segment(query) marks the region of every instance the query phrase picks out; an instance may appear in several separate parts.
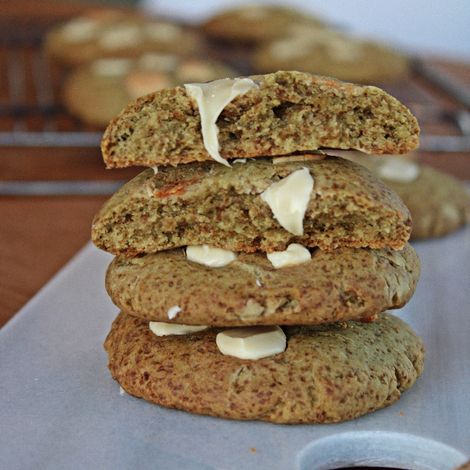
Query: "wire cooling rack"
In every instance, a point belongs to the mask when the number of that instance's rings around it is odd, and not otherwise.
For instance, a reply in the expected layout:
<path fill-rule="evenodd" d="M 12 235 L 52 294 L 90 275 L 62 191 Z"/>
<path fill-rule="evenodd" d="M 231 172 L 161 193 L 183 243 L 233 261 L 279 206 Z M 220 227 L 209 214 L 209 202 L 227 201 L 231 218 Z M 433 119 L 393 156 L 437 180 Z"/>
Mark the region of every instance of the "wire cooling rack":
<path fill-rule="evenodd" d="M 0 146 L 55 147 L 98 147 L 102 132 L 83 124 L 65 111 L 60 102 L 60 87 L 65 74 L 47 59 L 42 48 L 42 38 L 49 25 L 32 23 L 23 24 L 0 21 Z"/>

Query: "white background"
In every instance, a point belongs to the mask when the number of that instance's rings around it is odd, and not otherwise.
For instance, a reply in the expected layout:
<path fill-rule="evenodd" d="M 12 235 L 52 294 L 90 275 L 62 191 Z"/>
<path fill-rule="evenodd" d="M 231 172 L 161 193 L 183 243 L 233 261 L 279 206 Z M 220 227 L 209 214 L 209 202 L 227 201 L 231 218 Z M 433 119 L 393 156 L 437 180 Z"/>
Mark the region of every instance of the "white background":
<path fill-rule="evenodd" d="M 307 1 L 291 0 L 282 2 L 316 14 L 359 34 L 384 40 L 411 52 L 417 52 L 470 60 L 470 0 L 367 0 L 313 0 Z M 205 0 L 201 1 L 181 0 L 141 0 L 144 7 L 156 12 L 195 22 L 203 20 L 215 12 L 231 6 L 248 3 L 246 1 L 222 0 Z M 251 4 L 282 3 L 274 1 L 251 2 Z"/>

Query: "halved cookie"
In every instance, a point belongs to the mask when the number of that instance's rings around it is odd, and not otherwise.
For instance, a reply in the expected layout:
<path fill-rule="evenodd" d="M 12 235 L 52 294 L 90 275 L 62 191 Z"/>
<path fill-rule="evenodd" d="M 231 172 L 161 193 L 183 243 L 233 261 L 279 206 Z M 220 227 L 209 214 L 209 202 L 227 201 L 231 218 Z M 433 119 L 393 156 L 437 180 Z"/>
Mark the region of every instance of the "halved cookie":
<path fill-rule="evenodd" d="M 379 88 L 345 83 L 329 78 L 298 72 L 277 72 L 272 74 L 250 77 L 254 83 L 251 89 L 235 98 L 225 106 L 216 120 L 218 143 L 221 155 L 227 159 L 280 155 L 326 148 L 355 149 L 378 154 L 390 153 L 397 154 L 409 152 L 418 145 L 419 128 L 416 119 L 403 104 Z M 102 150 L 104 160 L 108 168 L 138 165 L 149 166 L 184 163 L 211 160 L 202 138 L 200 112 L 196 101 L 188 95 L 185 87 L 176 87 L 148 95 L 127 106 L 109 125 L 103 137 Z"/>
<path fill-rule="evenodd" d="M 121 313 L 114 322 L 104 346 L 109 356 L 109 368 L 112 375 L 128 393 L 166 407 L 227 418 L 245 420 L 260 420 L 281 423 L 324 423 L 348 420 L 389 405 L 399 399 L 403 391 L 411 387 L 423 370 L 424 350 L 421 340 L 402 320 L 384 313 L 377 321 L 369 323 L 350 322 L 319 327 L 286 327 L 287 347 L 283 353 L 257 360 L 246 360 L 224 355 L 217 348 L 215 338 L 218 330 L 212 329 L 188 335 L 156 337 L 150 330 L 146 321 Z"/>
<path fill-rule="evenodd" d="M 399 198 L 365 168 L 341 158 L 318 155 L 303 155 L 281 160 L 258 159 L 236 164 L 231 168 L 215 163 L 199 163 L 161 168 L 156 176 L 152 170 L 146 170 L 124 186 L 105 204 L 95 218 L 92 229 L 92 240 L 98 247 L 115 254 L 135 255 L 141 253 L 149 253 L 182 246 L 207 244 L 229 250 L 250 252 L 284 250 L 290 242 L 330 250 L 340 246 L 402 249 L 409 237 L 411 221 L 408 211 Z M 303 220 L 303 235 L 295 235 L 282 227 L 261 195 L 267 188 L 303 168 L 307 169 L 313 179 L 313 187 Z"/>
<path fill-rule="evenodd" d="M 225 326 L 270 325 L 310 325 L 354 319 L 368 319 L 388 309 L 402 307 L 413 295 L 420 272 L 418 257 L 409 244 L 402 251 L 342 248 L 329 252 L 313 250 L 311 260 L 297 265 L 275 269 L 264 253 L 239 254 L 235 260 L 223 267 L 213 268 L 189 261 L 183 249 L 167 251 L 135 258 L 116 257 L 109 267 L 106 278 L 106 288 L 112 300 L 119 308 L 127 313 L 149 321 L 158 321 L 200 325 Z M 175 318 L 170 312 L 179 310 Z"/>

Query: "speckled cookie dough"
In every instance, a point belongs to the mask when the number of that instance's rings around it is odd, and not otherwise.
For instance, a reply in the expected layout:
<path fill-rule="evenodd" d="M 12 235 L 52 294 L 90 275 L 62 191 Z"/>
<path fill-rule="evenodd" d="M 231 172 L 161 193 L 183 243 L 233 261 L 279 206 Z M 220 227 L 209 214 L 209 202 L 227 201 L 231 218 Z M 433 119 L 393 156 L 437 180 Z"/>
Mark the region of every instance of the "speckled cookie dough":
<path fill-rule="evenodd" d="M 389 314 L 382 314 L 377 321 L 370 323 L 349 322 L 319 327 L 284 327 L 288 346 L 283 353 L 257 360 L 245 360 L 220 354 L 215 339 L 218 329 L 212 329 L 188 335 L 156 337 L 150 330 L 146 321 L 121 313 L 114 322 L 105 343 L 111 373 L 127 393 L 166 407 L 227 418 L 245 420 L 260 420 L 278 423 L 325 423 L 349 420 L 389 405 L 399 399 L 402 393 L 413 385 L 423 368 L 424 352 L 422 342 L 403 321 Z"/>

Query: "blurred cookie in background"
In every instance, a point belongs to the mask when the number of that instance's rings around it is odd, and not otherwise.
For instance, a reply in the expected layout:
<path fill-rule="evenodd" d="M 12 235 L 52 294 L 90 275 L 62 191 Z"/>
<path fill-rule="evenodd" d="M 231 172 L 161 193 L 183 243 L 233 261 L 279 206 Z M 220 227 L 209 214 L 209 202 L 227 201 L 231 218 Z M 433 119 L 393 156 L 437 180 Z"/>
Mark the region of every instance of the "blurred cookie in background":
<path fill-rule="evenodd" d="M 313 28 L 302 24 L 294 24 L 285 29 L 283 37 L 263 43 L 256 51 L 253 58 L 253 67 L 256 72 L 264 73 L 276 70 L 296 70 L 334 77 L 342 80 L 367 83 L 397 80 L 406 76 L 409 68 L 409 61 L 406 56 L 384 45 L 330 29 Z"/>
<path fill-rule="evenodd" d="M 181 55 L 188 55 L 200 50 L 201 44 L 200 39 L 196 33 L 176 23 L 170 21 L 144 17 L 136 13 L 114 9 L 105 9 L 101 10 L 92 10 L 55 27 L 48 32 L 45 39 L 45 50 L 50 57 L 60 63 L 69 66 L 75 66 L 87 63 L 99 58 L 110 57 L 134 57 L 146 52 L 154 52 L 171 53 Z"/>
<path fill-rule="evenodd" d="M 300 24 L 311 27 L 320 28 L 325 24 L 319 19 L 313 16 L 302 13 L 294 9 L 282 6 L 266 5 L 246 5 L 233 9 L 226 10 L 212 17 L 202 25 L 202 28 L 209 38 L 236 43 L 255 44 L 260 42 L 277 38 L 284 35 L 286 28 L 292 25 Z"/>
<path fill-rule="evenodd" d="M 329 151 L 329 153 L 352 160 L 366 167 L 379 177 L 398 194 L 410 211 L 412 218 L 412 229 L 411 240 L 424 239 L 443 236 L 453 232 L 470 222 L 470 194 L 462 182 L 450 175 L 434 169 L 427 165 L 418 162 L 413 154 L 407 157 L 399 156 L 383 156 L 379 158 L 354 151 Z"/>
<path fill-rule="evenodd" d="M 173 54 L 148 53 L 136 58 L 104 58 L 98 59 L 89 64 L 77 68 L 70 73 L 64 84 L 63 99 L 65 105 L 69 112 L 89 124 L 103 128 L 131 101 L 141 96 L 164 88 L 173 87 L 180 84 L 192 82 L 203 82 L 238 75 L 233 69 L 219 62 L 193 58 L 182 58 Z"/>

